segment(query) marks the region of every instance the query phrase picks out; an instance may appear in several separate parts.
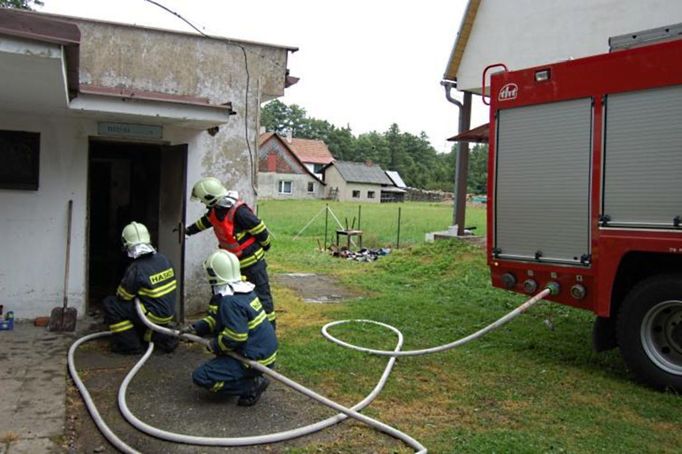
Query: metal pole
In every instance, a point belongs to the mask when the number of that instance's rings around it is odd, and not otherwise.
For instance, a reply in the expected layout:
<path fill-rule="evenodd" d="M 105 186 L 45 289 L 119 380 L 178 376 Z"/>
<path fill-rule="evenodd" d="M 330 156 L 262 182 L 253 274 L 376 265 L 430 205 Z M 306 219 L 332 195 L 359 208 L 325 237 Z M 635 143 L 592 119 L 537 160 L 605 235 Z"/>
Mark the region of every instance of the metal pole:
<path fill-rule="evenodd" d="M 329 209 L 328 204 L 326 204 L 325 209 L 325 229 L 324 246 L 324 250 L 328 249 L 327 248 L 327 243 L 328 225 L 328 221 Z"/>
<path fill-rule="evenodd" d="M 455 207 L 454 212 L 453 225 L 457 225 L 457 236 L 464 235 L 467 185 L 468 175 L 469 147 L 468 142 L 458 142 L 455 176 L 455 188 L 454 201 Z M 463 106 L 460 110 L 459 132 L 461 133 L 470 129 L 470 124 L 472 101 L 472 96 L 470 92 L 464 92 Z"/>
<path fill-rule="evenodd" d="M 399 249 L 400 245 L 400 237 L 401 217 L 401 207 L 399 207 L 398 210 L 398 219 L 397 234 L 397 238 L 396 249 Z"/>

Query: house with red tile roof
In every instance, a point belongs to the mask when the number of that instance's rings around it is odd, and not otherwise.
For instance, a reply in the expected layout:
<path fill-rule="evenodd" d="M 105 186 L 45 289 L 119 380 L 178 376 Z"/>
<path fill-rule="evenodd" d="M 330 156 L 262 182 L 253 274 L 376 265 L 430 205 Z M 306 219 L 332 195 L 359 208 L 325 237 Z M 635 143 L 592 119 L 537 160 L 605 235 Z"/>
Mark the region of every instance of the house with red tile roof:
<path fill-rule="evenodd" d="M 258 164 L 258 186 L 260 198 L 283 199 L 293 199 L 324 198 L 325 194 L 325 184 L 320 173 L 315 173 L 329 163 L 333 162 L 333 158 L 326 145 L 323 141 L 306 139 L 294 139 L 270 132 L 262 134 L 259 139 Z"/>

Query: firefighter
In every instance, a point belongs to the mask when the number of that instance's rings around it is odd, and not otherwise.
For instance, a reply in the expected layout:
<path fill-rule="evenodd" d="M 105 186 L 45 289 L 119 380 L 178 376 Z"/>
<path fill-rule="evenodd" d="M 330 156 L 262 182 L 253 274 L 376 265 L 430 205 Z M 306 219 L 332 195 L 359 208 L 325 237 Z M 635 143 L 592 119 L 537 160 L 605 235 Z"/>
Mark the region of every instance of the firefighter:
<path fill-rule="evenodd" d="M 192 200 L 203 202 L 208 210 L 206 214 L 193 224 L 185 229 L 185 234 L 189 236 L 212 227 L 219 243 L 219 247 L 233 253 L 239 258 L 241 270 L 246 279 L 255 285 L 255 291 L 259 298 L 272 325 L 276 328 L 276 318 L 273 299 L 271 293 L 265 258 L 265 251 L 269 250 L 271 242 L 269 233 L 265 225 L 239 197 L 237 191 L 228 191 L 219 180 L 213 177 L 206 177 L 201 179 L 193 186 L 192 195 Z"/>
<path fill-rule="evenodd" d="M 231 351 L 271 368 L 275 365 L 278 345 L 274 330 L 255 292 L 253 283 L 241 280 L 239 259 L 233 254 L 221 249 L 209 256 L 203 264 L 213 293 L 209 306 L 208 315 L 182 331 L 193 332 L 201 336 L 212 335 L 209 350 L 217 356 L 194 370 L 192 377 L 195 384 L 222 395 L 239 396 L 237 404 L 241 406 L 252 406 L 257 402 L 269 384 L 269 380 L 259 372 L 224 353 Z"/>
<path fill-rule="evenodd" d="M 104 320 L 112 333 L 111 348 L 113 352 L 125 354 L 137 354 L 143 352 L 145 342 L 153 341 L 161 350 L 170 353 L 176 349 L 178 342 L 177 338 L 148 330 L 138 316 L 134 300 L 135 296 L 139 299 L 149 320 L 159 325 L 166 326 L 170 324 L 175 314 L 176 294 L 177 283 L 174 270 L 168 259 L 151 245 L 150 235 L 144 224 L 132 222 L 122 230 L 122 248 L 133 261 L 127 268 L 114 296 L 107 297 L 103 302 Z"/>

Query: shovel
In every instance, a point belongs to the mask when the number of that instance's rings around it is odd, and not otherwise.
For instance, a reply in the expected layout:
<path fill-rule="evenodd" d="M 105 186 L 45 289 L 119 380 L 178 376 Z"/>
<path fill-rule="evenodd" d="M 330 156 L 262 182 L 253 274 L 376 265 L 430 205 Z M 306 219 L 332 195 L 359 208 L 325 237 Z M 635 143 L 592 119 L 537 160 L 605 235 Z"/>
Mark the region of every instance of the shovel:
<path fill-rule="evenodd" d="M 48 331 L 74 331 L 76 326 L 77 312 L 76 308 L 71 308 L 67 307 L 68 299 L 68 278 L 70 261 L 72 214 L 73 201 L 69 200 L 68 204 L 67 225 L 67 235 L 65 263 L 64 289 L 63 300 L 63 307 L 57 307 L 53 308 L 49 319 L 48 326 Z"/>

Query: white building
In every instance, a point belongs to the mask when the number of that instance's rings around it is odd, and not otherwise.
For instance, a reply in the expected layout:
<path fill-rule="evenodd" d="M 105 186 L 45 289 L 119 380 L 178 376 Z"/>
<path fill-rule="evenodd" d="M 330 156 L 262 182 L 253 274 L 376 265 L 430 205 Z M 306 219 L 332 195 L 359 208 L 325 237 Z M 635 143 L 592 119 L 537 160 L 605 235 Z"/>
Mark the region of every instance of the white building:
<path fill-rule="evenodd" d="M 52 307 L 61 305 L 64 288 L 68 201 L 73 201 L 70 261 L 67 290 L 69 304 L 77 308 L 80 314 L 95 307 L 102 296 L 113 293 L 125 266 L 120 249 L 120 228 L 133 220 L 147 224 L 155 244 L 174 263 L 181 288 L 179 314 L 196 312 L 204 307 L 209 294 L 200 262 L 217 246 L 212 232 L 194 236 L 185 245 L 181 228 L 204 214 L 202 206 L 187 199 L 193 182 L 203 176 L 214 175 L 253 204 L 260 103 L 283 95 L 287 81 L 286 70 L 289 47 L 202 37 L 191 34 L 12 10 L 0 10 L 0 229 L 0 302 L 20 319 L 49 314 Z"/>
<path fill-rule="evenodd" d="M 682 22 L 682 2 L 675 0 L 574 0 L 568 1 L 506 0 L 469 0 L 443 79 L 456 81 L 458 90 L 480 94 L 483 70 L 489 65 L 503 62 L 509 70 L 515 70 L 609 52 L 609 37 L 675 24 Z"/>

